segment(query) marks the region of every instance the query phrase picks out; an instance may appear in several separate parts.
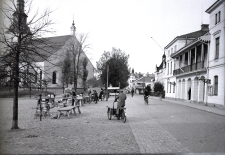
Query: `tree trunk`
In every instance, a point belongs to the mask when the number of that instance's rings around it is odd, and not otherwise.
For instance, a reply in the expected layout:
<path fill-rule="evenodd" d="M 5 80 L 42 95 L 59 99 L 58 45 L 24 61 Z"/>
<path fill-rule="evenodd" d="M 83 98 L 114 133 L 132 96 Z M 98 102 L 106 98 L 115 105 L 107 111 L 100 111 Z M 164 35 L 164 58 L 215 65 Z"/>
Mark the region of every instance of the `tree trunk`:
<path fill-rule="evenodd" d="M 74 53 L 74 58 L 73 62 L 74 64 L 73 65 L 74 69 L 73 74 L 74 72 L 74 89 L 76 93 L 77 89 L 77 83 L 76 70 L 76 55 Z"/>
<path fill-rule="evenodd" d="M 13 113 L 12 128 L 10 129 L 19 129 L 18 124 L 18 93 L 19 77 L 19 52 L 20 54 L 19 49 L 21 47 L 18 47 L 16 55 L 16 60 L 14 68 L 14 77 L 13 75 L 14 83 L 14 94 L 13 109 Z M 20 40 L 21 39 L 17 40 L 20 41 Z"/>

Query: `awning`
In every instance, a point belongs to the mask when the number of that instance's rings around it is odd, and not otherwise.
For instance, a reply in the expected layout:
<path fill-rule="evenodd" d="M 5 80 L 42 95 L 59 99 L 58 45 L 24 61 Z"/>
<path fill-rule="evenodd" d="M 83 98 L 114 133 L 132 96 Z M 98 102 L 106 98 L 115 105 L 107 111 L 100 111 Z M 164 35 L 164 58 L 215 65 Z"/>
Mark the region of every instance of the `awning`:
<path fill-rule="evenodd" d="M 204 35 L 198 38 L 200 41 L 206 42 L 210 42 L 211 36 L 210 34 L 206 34 L 208 35 Z"/>

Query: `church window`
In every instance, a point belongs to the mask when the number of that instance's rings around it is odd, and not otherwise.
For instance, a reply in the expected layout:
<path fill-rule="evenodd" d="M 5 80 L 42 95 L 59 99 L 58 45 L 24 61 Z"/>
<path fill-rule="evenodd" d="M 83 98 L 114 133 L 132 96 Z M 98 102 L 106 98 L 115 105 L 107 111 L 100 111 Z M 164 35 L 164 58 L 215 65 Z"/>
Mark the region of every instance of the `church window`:
<path fill-rule="evenodd" d="M 40 71 L 40 80 L 42 80 L 42 71 Z"/>
<path fill-rule="evenodd" d="M 52 74 L 52 84 L 56 84 L 56 72 L 55 70 Z"/>

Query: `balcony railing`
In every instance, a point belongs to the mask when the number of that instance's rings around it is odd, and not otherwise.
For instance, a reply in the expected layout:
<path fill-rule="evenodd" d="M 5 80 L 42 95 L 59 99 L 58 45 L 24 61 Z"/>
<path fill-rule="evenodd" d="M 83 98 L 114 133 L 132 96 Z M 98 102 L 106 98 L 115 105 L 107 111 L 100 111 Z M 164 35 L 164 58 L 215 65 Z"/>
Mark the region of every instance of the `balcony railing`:
<path fill-rule="evenodd" d="M 177 75 L 190 72 L 197 70 L 204 69 L 205 65 L 204 67 L 204 61 L 200 62 L 198 62 L 191 65 L 188 65 L 184 67 L 178 68 L 180 69 L 173 70 L 173 75 Z"/>

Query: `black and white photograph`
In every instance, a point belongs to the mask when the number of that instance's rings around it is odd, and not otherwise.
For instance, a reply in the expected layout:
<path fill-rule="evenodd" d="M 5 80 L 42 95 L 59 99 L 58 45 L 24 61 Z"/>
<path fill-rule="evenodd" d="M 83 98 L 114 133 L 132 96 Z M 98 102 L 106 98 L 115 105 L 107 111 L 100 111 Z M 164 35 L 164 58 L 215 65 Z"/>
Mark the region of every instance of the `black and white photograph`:
<path fill-rule="evenodd" d="M 0 154 L 120 154 L 181 155 L 225 155 L 225 0 L 0 0 Z"/>

